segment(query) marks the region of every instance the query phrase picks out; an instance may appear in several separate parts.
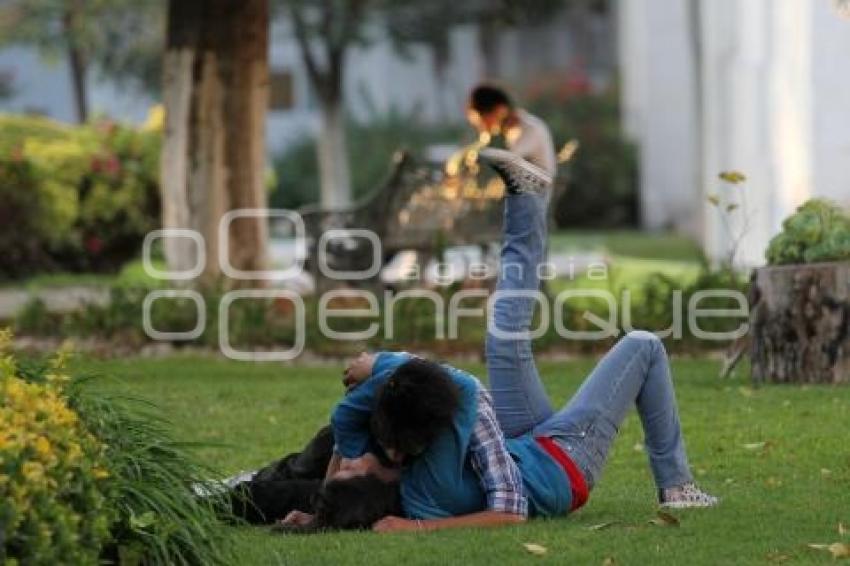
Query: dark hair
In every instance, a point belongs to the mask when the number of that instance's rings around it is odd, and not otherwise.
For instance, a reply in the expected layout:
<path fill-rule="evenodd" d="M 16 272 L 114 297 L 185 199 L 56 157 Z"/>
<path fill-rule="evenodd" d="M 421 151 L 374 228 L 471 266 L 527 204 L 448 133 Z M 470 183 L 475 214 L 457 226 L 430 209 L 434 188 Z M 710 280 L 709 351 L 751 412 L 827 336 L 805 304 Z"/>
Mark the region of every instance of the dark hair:
<path fill-rule="evenodd" d="M 505 90 L 496 86 L 485 84 L 480 84 L 473 89 L 469 97 L 469 106 L 474 110 L 480 114 L 488 113 L 502 105 L 512 108 L 513 104 L 509 96 Z"/>
<path fill-rule="evenodd" d="M 326 481 L 313 498 L 314 520 L 309 525 L 276 525 L 273 530 L 292 533 L 313 533 L 331 530 L 359 530 L 371 528 L 374 523 L 387 515 L 402 515 L 399 488 L 399 484 L 395 482 L 385 482 L 376 476 L 368 474 L 349 478 Z"/>
<path fill-rule="evenodd" d="M 408 456 L 415 456 L 428 447 L 440 432 L 449 427 L 459 404 L 458 391 L 445 369 L 438 364 L 419 358 L 415 358 L 398 367 L 377 392 L 375 405 L 371 419 L 372 434 L 382 447 L 390 448 Z"/>

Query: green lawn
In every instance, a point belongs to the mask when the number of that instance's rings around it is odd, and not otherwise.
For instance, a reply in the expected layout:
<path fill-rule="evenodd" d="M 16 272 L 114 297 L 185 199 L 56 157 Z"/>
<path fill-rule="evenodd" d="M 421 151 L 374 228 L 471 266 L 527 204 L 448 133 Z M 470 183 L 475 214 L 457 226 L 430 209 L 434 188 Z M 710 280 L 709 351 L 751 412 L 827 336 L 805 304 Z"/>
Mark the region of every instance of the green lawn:
<path fill-rule="evenodd" d="M 699 246 L 688 237 L 671 233 L 660 233 L 631 230 L 613 230 L 609 231 L 557 231 L 550 235 L 550 252 L 568 255 L 595 252 L 605 257 L 607 268 L 604 279 L 596 270 L 591 275 L 579 269 L 574 279 L 560 278 L 550 283 L 550 289 L 554 294 L 567 289 L 599 289 L 617 292 L 624 288 L 635 289 L 644 283 L 651 275 L 660 273 L 677 280 L 684 286 L 696 279 L 702 267 L 703 256 Z"/>
<path fill-rule="evenodd" d="M 584 251 L 601 251 L 612 255 L 625 257 L 687 262 L 698 262 L 702 257 L 702 251 L 695 241 L 685 236 L 667 232 L 652 232 L 636 230 L 620 230 L 601 231 L 579 230 L 561 230 L 551 233 L 550 238 L 551 250 L 557 252 Z"/>
<path fill-rule="evenodd" d="M 259 528 L 234 528 L 243 564 L 448 564 L 461 563 L 499 565 L 535 561 L 546 563 L 600 564 L 609 556 L 619 564 L 755 564 L 786 560 L 796 563 L 831 563 L 829 553 L 808 548 L 806 544 L 839 542 L 838 524 L 850 525 L 850 388 L 812 387 L 768 387 L 752 391 L 741 378 L 723 382 L 716 379 L 717 363 L 682 359 L 673 365 L 692 466 L 701 484 L 724 499 L 720 508 L 676 513 L 682 524 L 677 528 L 648 524 L 655 512 L 654 494 L 644 455 L 637 447 L 643 435 L 634 416 L 625 424 L 606 473 L 586 507 L 570 517 L 554 520 L 536 520 L 521 526 L 496 530 L 442 532 L 417 535 L 379 535 L 371 533 L 348 533 L 308 536 L 274 536 Z M 84 370 L 121 377 L 112 386 L 156 401 L 187 438 L 219 444 L 203 451 L 202 458 L 228 472 L 251 468 L 299 447 L 323 423 L 341 391 L 338 367 L 307 367 L 248 364 L 196 358 L 175 358 L 155 361 L 134 359 L 105 362 L 78 362 Z M 569 396 L 592 365 L 591 360 L 541 365 L 552 398 L 558 406 Z M 531 556 L 521 543 L 537 543 L 549 549 L 545 557 Z M 588 527 L 615 521 L 609 528 L 594 530 Z M 482 376 L 481 366 L 468 368 Z"/>

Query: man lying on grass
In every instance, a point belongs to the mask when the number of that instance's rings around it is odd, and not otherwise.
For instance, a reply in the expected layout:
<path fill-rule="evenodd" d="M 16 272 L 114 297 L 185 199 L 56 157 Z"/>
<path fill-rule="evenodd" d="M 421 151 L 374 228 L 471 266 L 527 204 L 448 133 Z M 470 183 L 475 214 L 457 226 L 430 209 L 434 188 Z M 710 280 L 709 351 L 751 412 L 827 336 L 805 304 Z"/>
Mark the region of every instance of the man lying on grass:
<path fill-rule="evenodd" d="M 538 266 L 543 262 L 547 236 L 546 210 L 550 178 L 543 170 L 507 152 L 481 150 L 480 157 L 496 169 L 507 185 L 501 262 L 493 320 L 487 336 L 486 353 L 490 392 L 474 376 L 450 366 L 437 364 L 401 352 L 360 356 L 345 376 L 353 387 L 336 407 L 331 420 L 336 450 L 327 473 L 328 481 L 345 482 L 369 474 L 392 474 L 370 453 L 376 443 L 397 466 L 403 517 L 392 515 L 375 522 L 373 529 L 382 532 L 512 524 L 530 517 L 565 515 L 583 505 L 598 481 L 612 442 L 627 412 L 636 404 L 644 429 L 648 455 L 661 506 L 681 508 L 714 506 L 718 501 L 695 486 L 687 461 L 666 352 L 657 336 L 642 331 L 631 332 L 607 353 L 566 406 L 557 412 L 552 409 L 535 366 L 529 333 L 534 306 L 531 294 L 539 289 Z M 316 521 L 309 513 L 293 512 L 283 522 L 289 525 L 310 525 Z"/>

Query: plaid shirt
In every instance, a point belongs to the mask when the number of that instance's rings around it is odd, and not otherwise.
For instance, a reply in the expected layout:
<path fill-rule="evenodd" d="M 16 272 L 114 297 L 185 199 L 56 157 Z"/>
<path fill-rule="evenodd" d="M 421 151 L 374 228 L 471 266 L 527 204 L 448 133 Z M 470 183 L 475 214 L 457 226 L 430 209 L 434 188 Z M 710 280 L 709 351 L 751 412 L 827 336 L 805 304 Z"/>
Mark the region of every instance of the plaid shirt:
<path fill-rule="evenodd" d="M 478 397 L 478 416 L 470 442 L 469 448 L 472 467 L 478 475 L 486 493 L 488 510 L 506 512 L 524 516 L 528 516 L 528 502 L 524 493 L 521 474 L 515 462 L 507 450 L 503 433 L 498 423 L 489 393 L 479 384 Z"/>

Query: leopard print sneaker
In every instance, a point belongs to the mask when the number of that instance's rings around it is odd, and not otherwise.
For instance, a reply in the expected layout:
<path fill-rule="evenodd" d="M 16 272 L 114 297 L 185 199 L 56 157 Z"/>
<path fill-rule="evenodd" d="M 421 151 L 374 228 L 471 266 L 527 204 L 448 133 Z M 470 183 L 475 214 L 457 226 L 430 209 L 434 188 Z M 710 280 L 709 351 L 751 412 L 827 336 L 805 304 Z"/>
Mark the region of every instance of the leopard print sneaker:
<path fill-rule="evenodd" d="M 677 487 L 658 489 L 659 502 L 661 507 L 675 509 L 713 507 L 719 503 L 719 499 L 703 491 L 692 482 Z"/>

